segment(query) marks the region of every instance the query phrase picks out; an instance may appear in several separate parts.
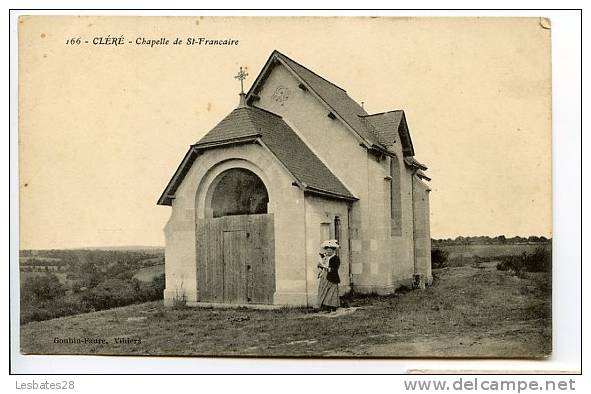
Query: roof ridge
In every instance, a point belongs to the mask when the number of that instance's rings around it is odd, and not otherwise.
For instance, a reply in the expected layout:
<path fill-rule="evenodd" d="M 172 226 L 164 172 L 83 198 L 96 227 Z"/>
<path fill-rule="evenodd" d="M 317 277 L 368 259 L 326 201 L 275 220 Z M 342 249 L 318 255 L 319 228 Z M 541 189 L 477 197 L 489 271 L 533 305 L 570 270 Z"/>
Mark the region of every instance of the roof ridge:
<path fill-rule="evenodd" d="M 398 110 L 394 110 L 386 111 L 378 113 L 373 114 L 361 115 L 357 114 L 357 116 L 365 118 L 366 117 L 368 117 L 382 115 L 390 113 L 399 112 L 403 112 L 404 114 L 404 110 L 400 109 Z"/>
<path fill-rule="evenodd" d="M 250 110 L 254 109 L 268 114 L 276 117 L 280 119 L 284 119 L 283 118 L 282 116 L 265 109 L 252 105 L 248 105 L 244 107 L 238 107 L 234 109 L 231 113 L 227 115 L 224 119 L 230 116 L 232 112 L 234 112 L 238 110 Z"/>
<path fill-rule="evenodd" d="M 347 91 L 341 87 L 330 81 L 322 76 L 311 70 L 307 67 L 294 60 L 288 56 L 275 49 L 273 54 L 277 54 L 296 64 L 316 76 L 335 87 L 344 92 L 347 93 Z"/>
<path fill-rule="evenodd" d="M 369 121 L 365 119 L 367 117 L 358 115 L 367 128 L 375 135 L 378 140 L 378 141 L 380 144 L 382 140 L 380 132 L 377 128 L 372 125 Z"/>

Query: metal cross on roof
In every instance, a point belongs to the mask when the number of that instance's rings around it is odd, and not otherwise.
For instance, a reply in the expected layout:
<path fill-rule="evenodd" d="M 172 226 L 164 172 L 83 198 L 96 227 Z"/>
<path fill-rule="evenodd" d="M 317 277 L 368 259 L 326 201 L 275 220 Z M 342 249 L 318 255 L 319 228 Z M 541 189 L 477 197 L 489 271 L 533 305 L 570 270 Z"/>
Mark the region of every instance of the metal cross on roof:
<path fill-rule="evenodd" d="M 245 71 L 244 71 L 242 67 L 240 67 L 240 71 L 238 73 L 234 78 L 240 80 L 241 86 L 241 94 L 244 94 L 243 83 L 243 82 L 246 78 L 248 75 L 249 74 Z"/>

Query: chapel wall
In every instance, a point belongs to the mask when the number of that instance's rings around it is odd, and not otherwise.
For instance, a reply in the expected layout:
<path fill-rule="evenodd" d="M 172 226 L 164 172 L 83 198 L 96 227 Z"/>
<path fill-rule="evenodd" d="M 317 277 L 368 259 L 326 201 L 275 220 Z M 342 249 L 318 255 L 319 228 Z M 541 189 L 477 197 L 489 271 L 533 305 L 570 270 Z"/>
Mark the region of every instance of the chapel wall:
<path fill-rule="evenodd" d="M 180 291 L 185 291 L 189 305 L 198 301 L 196 246 L 196 220 L 206 217 L 205 200 L 210 183 L 224 170 L 237 167 L 249 169 L 262 179 L 268 191 L 269 197 L 268 212 L 274 214 L 275 264 L 276 292 L 274 298 L 275 304 L 305 304 L 305 240 L 304 195 L 300 189 L 292 185 L 293 179 L 269 152 L 258 145 L 249 144 L 204 151 L 195 161 L 176 192 L 172 205 L 171 217 L 165 227 L 165 240 L 166 244 L 165 263 L 166 276 L 165 303 L 170 305 L 174 296 Z"/>
<path fill-rule="evenodd" d="M 341 200 L 328 199 L 307 194 L 305 199 L 306 203 L 305 211 L 306 225 L 306 255 L 307 287 L 308 305 L 313 307 L 316 303 L 317 291 L 318 290 L 317 265 L 321 243 L 326 240 L 338 238 L 340 246 L 338 253 L 341 264 L 339 270 L 339 274 L 341 281 L 339 288 L 340 295 L 343 295 L 350 291 L 349 268 L 349 261 L 348 208 L 348 204 Z M 337 237 L 334 226 L 335 216 L 338 216 L 340 221 L 340 236 Z"/>
<path fill-rule="evenodd" d="M 328 118 L 329 110 L 309 91 L 304 91 L 298 87 L 300 82 L 281 64 L 273 68 L 258 94 L 259 98 L 254 105 L 279 115 L 298 135 L 308 146 L 343 183 L 353 195 L 360 200 L 352 204 L 349 218 L 350 224 L 352 271 L 361 272 L 367 267 L 368 258 L 366 252 L 370 246 L 368 213 L 371 209 L 368 197 L 369 190 L 368 179 L 368 155 L 367 150 L 359 145 L 360 141 L 352 131 L 346 128 L 340 120 Z M 273 94 L 279 86 L 286 87 L 289 91 L 289 98 L 281 103 L 273 99 Z"/>
<path fill-rule="evenodd" d="M 400 228 L 398 232 L 393 234 L 390 227 L 387 230 L 387 245 L 385 249 L 388 253 L 386 257 L 389 268 L 390 285 L 395 289 L 403 285 L 408 286 L 411 284 L 414 267 L 413 221 L 412 210 L 412 173 L 407 167 L 404 162 L 402 150 L 400 142 L 390 147 L 390 149 L 396 152 L 396 156 L 388 158 L 388 161 L 392 160 L 398 161 L 398 166 L 394 167 L 400 172 L 397 174 L 388 173 L 392 178 L 386 185 L 387 194 L 385 196 L 387 207 L 385 215 L 388 219 L 388 225 L 390 226 L 391 214 L 391 182 L 398 182 L 400 186 Z M 391 164 L 388 162 L 388 169 Z"/>
<path fill-rule="evenodd" d="M 413 179 L 414 175 L 412 169 L 405 165 L 404 160 L 400 155 L 401 167 L 401 183 L 402 217 L 402 235 L 400 239 L 402 246 L 400 257 L 400 264 L 394 265 L 393 275 L 397 281 L 401 281 L 402 284 L 409 285 L 415 270 L 414 220 L 413 205 Z"/>
<path fill-rule="evenodd" d="M 362 292 L 390 293 L 402 285 L 410 285 L 415 271 L 415 248 L 418 244 L 424 251 L 425 243 L 415 242 L 415 215 L 413 203 L 413 171 L 404 163 L 400 137 L 390 148 L 396 152 L 396 158 L 378 158 L 359 145 L 360 141 L 340 120 L 328 118 L 328 109 L 309 91 L 298 88 L 300 82 L 282 64 L 273 68 L 258 93 L 259 98 L 254 105 L 282 116 L 284 120 L 359 200 L 352 203 L 349 215 L 351 257 L 351 279 L 354 290 Z M 398 160 L 400 172 L 401 216 L 401 228 L 398 234 L 391 234 L 390 214 L 391 206 L 389 181 L 385 178 L 390 175 L 389 160 Z M 278 101 L 273 98 L 273 94 L 279 86 L 289 89 L 288 100 Z"/>
<path fill-rule="evenodd" d="M 378 159 L 375 155 L 368 155 L 368 189 L 372 192 L 368 194 L 369 208 L 367 214 L 367 230 L 362 238 L 362 245 L 352 245 L 353 254 L 357 253 L 364 254 L 366 258 L 361 267 L 354 262 L 352 266 L 354 288 L 358 291 L 368 293 L 390 294 L 402 285 L 411 286 L 414 272 L 414 225 L 413 206 L 412 171 L 405 165 L 400 144 L 395 144 L 389 148 L 396 152 L 396 156 Z M 393 234 L 391 230 L 391 182 L 400 182 L 401 224 L 401 233 Z M 399 175 L 394 174 L 391 179 L 390 160 L 398 160 Z"/>
<path fill-rule="evenodd" d="M 388 161 L 385 157 L 380 158 L 367 152 L 368 171 L 367 176 L 368 191 L 367 196 L 367 208 L 364 213 L 364 220 L 362 224 L 363 231 L 360 237 L 360 241 L 352 245 L 353 254 L 365 257 L 355 261 L 352 267 L 354 288 L 360 292 L 385 294 L 394 292 L 391 272 L 392 268 L 390 226 L 390 184 L 388 179 L 389 173 Z"/>
<path fill-rule="evenodd" d="M 427 284 L 432 281 L 431 264 L 431 248 L 430 225 L 429 198 L 429 189 L 427 185 L 415 176 L 413 180 L 414 196 L 414 230 L 415 254 L 417 273 L 421 275 Z"/>

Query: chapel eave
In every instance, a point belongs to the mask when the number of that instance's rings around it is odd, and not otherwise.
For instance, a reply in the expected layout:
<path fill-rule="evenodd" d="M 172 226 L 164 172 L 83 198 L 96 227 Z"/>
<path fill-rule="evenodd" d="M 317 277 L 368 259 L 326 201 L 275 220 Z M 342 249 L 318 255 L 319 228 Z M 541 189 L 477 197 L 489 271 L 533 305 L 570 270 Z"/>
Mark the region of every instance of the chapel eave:
<path fill-rule="evenodd" d="M 344 195 L 341 194 L 328 191 L 317 188 L 306 186 L 304 189 L 304 193 L 317 195 L 323 197 L 331 198 L 336 199 L 340 199 L 352 202 L 360 200 L 357 197 Z"/>
<path fill-rule="evenodd" d="M 187 153 L 163 192 L 158 201 L 158 205 L 171 205 L 176 191 L 189 171 L 198 155 L 207 150 L 224 148 L 239 145 L 256 143 L 264 149 L 276 159 L 304 192 L 308 192 L 353 201 L 357 199 L 323 163 L 284 121 L 280 116 L 256 107 L 238 107 L 195 144 L 191 145 Z"/>

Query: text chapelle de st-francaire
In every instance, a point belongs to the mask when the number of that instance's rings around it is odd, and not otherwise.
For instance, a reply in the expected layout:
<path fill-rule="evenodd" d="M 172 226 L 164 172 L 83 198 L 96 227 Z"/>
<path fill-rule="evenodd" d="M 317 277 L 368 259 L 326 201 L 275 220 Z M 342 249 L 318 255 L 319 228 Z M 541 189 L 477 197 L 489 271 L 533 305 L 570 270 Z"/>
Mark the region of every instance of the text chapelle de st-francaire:
<path fill-rule="evenodd" d="M 204 37 L 197 37 L 199 38 L 190 37 L 183 39 L 177 37 L 173 40 L 163 37 L 156 39 L 152 39 L 144 37 L 138 37 L 132 41 L 126 41 L 124 36 L 115 37 L 107 36 L 101 37 L 94 37 L 91 44 L 98 45 L 104 45 L 119 46 L 132 44 L 139 45 L 143 45 L 152 47 L 157 46 L 177 45 L 198 46 L 228 46 L 239 45 L 239 40 L 231 38 L 217 39 L 211 39 Z"/>

